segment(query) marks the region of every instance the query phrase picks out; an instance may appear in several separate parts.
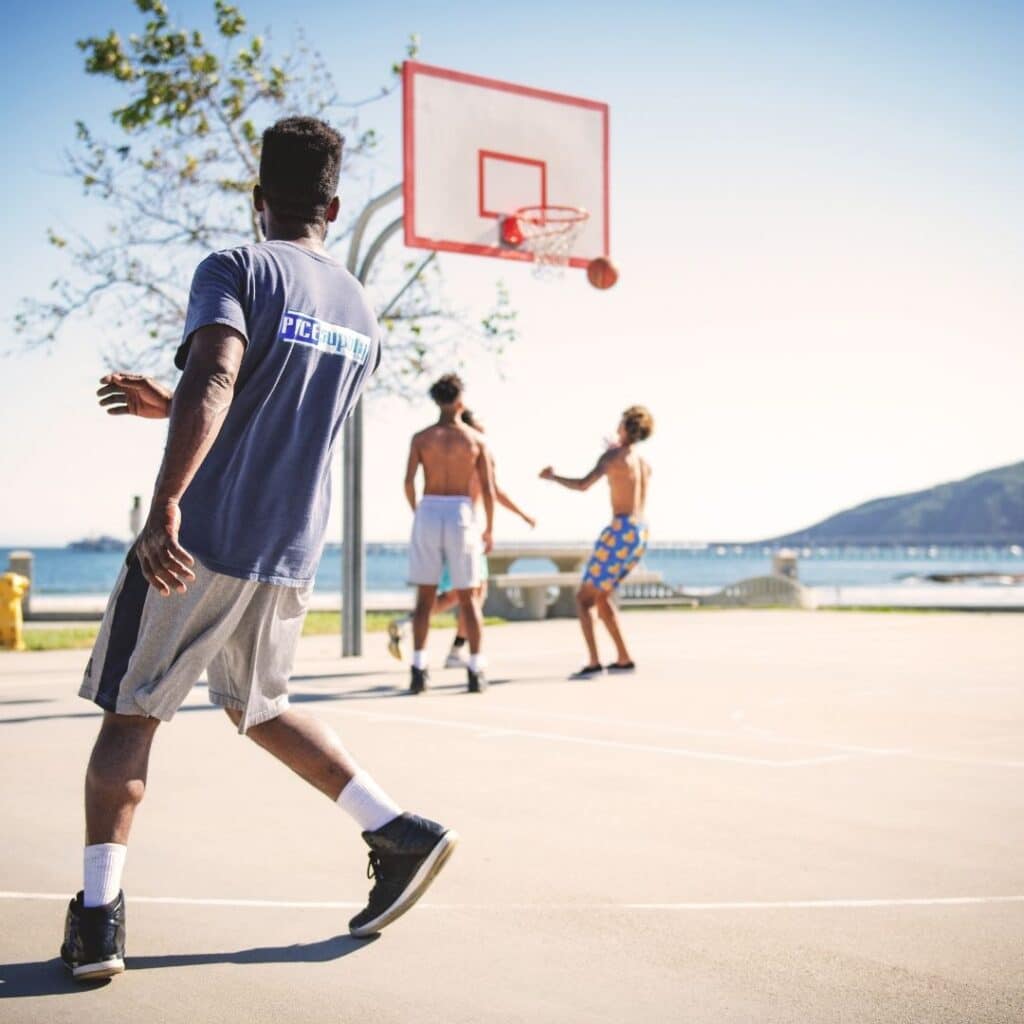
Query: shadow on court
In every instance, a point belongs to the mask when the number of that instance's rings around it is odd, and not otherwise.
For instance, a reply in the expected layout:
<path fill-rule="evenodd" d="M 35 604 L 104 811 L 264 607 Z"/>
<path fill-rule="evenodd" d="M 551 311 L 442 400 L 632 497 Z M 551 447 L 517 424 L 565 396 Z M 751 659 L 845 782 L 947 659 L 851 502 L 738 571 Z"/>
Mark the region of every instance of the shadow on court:
<path fill-rule="evenodd" d="M 295 704 L 305 703 L 357 701 L 379 699 L 402 698 L 413 698 L 418 696 L 410 692 L 406 684 L 399 686 L 383 685 L 341 692 L 323 693 L 308 693 L 290 694 L 290 703 Z M 463 680 L 457 683 L 430 683 L 427 693 L 440 693 L 466 691 L 466 684 Z"/>
<path fill-rule="evenodd" d="M 382 674 L 380 671 L 367 669 L 366 670 L 350 671 L 337 671 L 326 673 L 298 675 L 293 675 L 289 677 L 290 682 L 299 682 L 323 679 L 345 679 L 378 676 Z"/>
<path fill-rule="evenodd" d="M 414 697 L 405 685 L 381 684 L 360 689 L 341 692 L 305 693 L 292 693 L 289 698 L 292 705 L 381 699 Z M 89 711 L 45 713 L 0 718 L 0 726 L 33 723 L 43 721 L 70 720 L 102 717 L 102 710 Z M 563 676 L 540 675 L 488 679 L 488 683 L 491 687 L 512 684 L 525 684 L 563 681 Z M 291 681 L 296 683 L 320 681 L 375 674 L 360 672 L 294 676 Z M 461 681 L 450 683 L 431 683 L 428 692 L 453 695 L 466 692 L 466 683 Z M 179 707 L 177 714 L 217 711 L 222 712 L 221 708 L 212 704 L 196 704 Z M 48 703 L 53 701 L 20 701 L 8 703 Z M 206 683 L 199 683 L 198 687 L 205 687 Z"/>
<path fill-rule="evenodd" d="M 309 702 L 327 702 L 408 697 L 417 696 L 410 692 L 403 676 L 403 682 L 399 685 L 384 684 L 359 689 L 340 692 L 306 693 L 290 693 L 290 703 L 295 704 Z M 488 686 L 498 686 L 515 683 L 539 683 L 564 681 L 565 677 L 561 675 L 543 674 L 545 675 L 488 678 Z M 427 693 L 466 693 L 466 680 L 461 677 L 455 682 L 439 682 L 432 679 L 428 687 Z M 321 682 L 339 678 L 336 674 L 293 676 L 291 682 Z M 453 672 L 461 670 L 445 670 Z"/>
<path fill-rule="evenodd" d="M 398 696 L 408 692 L 405 688 L 389 684 L 380 684 L 359 689 L 339 692 L 334 691 L 289 693 L 289 699 L 291 703 L 310 703 L 340 700 Z M 317 676 L 309 675 L 292 677 L 289 683 L 305 683 L 320 682 L 339 679 L 338 675 L 331 674 Z"/>
<path fill-rule="evenodd" d="M 94 711 L 72 712 L 30 715 L 0 718 L 0 726 L 32 723 L 41 721 L 60 720 L 72 720 L 88 718 L 100 719 L 104 713 L 100 710 Z"/>
<path fill-rule="evenodd" d="M 378 936 L 358 940 L 347 935 L 339 935 L 313 943 L 271 947 L 259 947 L 235 951 L 173 954 L 150 956 L 129 956 L 126 961 L 129 974 L 146 970 L 226 964 L 323 963 L 335 961 L 357 952 L 376 941 Z M 73 981 L 58 958 L 48 960 L 0 965 L 0 1000 L 46 996 L 85 994 L 107 986 L 110 981 L 83 984 Z"/>

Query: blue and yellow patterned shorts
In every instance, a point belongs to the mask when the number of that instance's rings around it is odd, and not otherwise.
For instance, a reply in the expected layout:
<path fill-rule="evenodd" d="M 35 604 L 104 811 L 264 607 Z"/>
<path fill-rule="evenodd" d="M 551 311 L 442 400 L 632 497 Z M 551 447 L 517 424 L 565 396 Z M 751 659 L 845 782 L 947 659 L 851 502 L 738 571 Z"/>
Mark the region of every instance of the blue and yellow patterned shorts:
<path fill-rule="evenodd" d="M 648 537 L 648 527 L 634 516 L 616 516 L 598 539 L 583 574 L 583 581 L 607 593 L 613 592 L 637 565 L 644 553 Z"/>

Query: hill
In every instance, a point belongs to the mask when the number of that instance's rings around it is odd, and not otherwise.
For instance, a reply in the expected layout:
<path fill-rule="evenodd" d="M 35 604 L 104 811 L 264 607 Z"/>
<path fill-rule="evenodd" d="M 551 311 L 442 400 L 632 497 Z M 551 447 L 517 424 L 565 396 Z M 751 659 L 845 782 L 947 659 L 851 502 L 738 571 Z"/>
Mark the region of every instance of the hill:
<path fill-rule="evenodd" d="M 797 544 L 838 543 L 874 544 L 895 543 L 941 544 L 946 543 L 1024 543 L 1024 461 L 977 474 L 961 480 L 938 485 L 921 491 L 876 499 L 840 512 L 804 529 L 776 538 L 772 542 Z"/>

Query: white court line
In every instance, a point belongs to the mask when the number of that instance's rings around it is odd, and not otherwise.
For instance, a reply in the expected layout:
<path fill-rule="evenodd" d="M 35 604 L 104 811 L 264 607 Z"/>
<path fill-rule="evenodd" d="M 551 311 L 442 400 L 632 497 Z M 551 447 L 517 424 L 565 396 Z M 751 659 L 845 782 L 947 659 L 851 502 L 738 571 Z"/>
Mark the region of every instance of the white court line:
<path fill-rule="evenodd" d="M 912 753 L 911 748 L 881 748 L 827 741 L 805 740 L 782 735 L 777 732 L 745 723 L 746 713 L 743 709 L 735 709 L 729 717 L 737 723 L 742 733 L 754 736 L 765 742 L 792 745 L 816 746 L 820 748 L 870 756 L 885 756 L 908 755 Z"/>
<path fill-rule="evenodd" d="M 776 742 L 785 744 L 818 746 L 824 749 L 848 752 L 852 755 L 905 758 L 911 760 L 979 767 L 992 767 L 1018 769 L 1024 767 L 1024 760 L 979 757 L 958 755 L 936 754 L 916 751 L 913 747 L 884 748 L 827 741 L 806 741 L 784 735 L 746 722 L 746 710 L 740 708 L 733 711 L 730 717 L 743 732 L 767 742 Z M 1017 737 L 1001 737 L 997 740 L 986 740 L 980 742 L 1003 742 Z"/>
<path fill-rule="evenodd" d="M 975 896 L 904 898 L 857 898 L 749 901 L 676 902 L 662 903 L 484 903 L 418 903 L 419 909 L 467 911 L 589 911 L 642 910 L 670 912 L 831 909 L 864 909 L 914 907 L 946 907 L 1024 903 L 1024 895 Z M 146 896 L 131 896 L 132 904 L 149 904 L 274 909 L 350 910 L 363 908 L 365 901 L 310 901 Z M 0 891 L 0 900 L 63 901 L 70 900 L 66 893 L 43 893 Z"/>
<path fill-rule="evenodd" d="M 829 741 L 821 741 L 803 740 L 781 735 L 773 731 L 751 725 L 745 725 L 741 727 L 744 734 L 756 737 L 766 742 L 774 742 L 782 744 L 816 746 L 826 749 L 872 756 L 884 756 L 909 755 L 913 753 L 912 748 L 881 748 L 849 744 L 839 744 Z"/>
<path fill-rule="evenodd" d="M 810 747 L 843 753 L 864 754 L 870 756 L 883 756 L 911 753 L 910 748 L 882 748 L 797 738 L 777 734 L 768 730 L 741 724 L 739 733 L 736 729 L 708 729 L 613 718 L 605 716 L 586 715 L 532 710 L 505 706 L 482 709 L 487 713 L 502 715 L 513 714 L 527 717 L 547 719 L 585 724 L 594 724 L 707 738 L 736 740 L 743 738 L 744 733 L 755 735 L 758 740 L 767 744 Z M 482 736 L 499 736 L 509 731 L 502 726 L 494 725 L 493 732 L 481 733 Z M 731 718 L 739 723 L 744 717 L 744 712 L 740 709 L 732 713 Z"/>
<path fill-rule="evenodd" d="M 606 905 L 609 909 L 613 907 L 636 910 L 668 910 L 685 911 L 708 910 L 763 910 L 786 909 L 862 909 L 907 907 L 952 906 L 1024 903 L 1024 895 L 938 897 L 930 898 L 858 898 L 772 901 L 741 901 L 646 904 L 641 903 Z M 594 909 L 599 909 L 601 905 L 594 905 Z"/>
<path fill-rule="evenodd" d="M 951 755 L 920 753 L 912 750 L 902 756 L 915 760 L 979 767 L 994 767 L 1019 769 L 1024 767 L 1024 760 L 996 759 Z"/>
<path fill-rule="evenodd" d="M 481 709 L 499 715 L 509 714 L 586 724 L 594 724 L 707 738 L 736 740 L 744 737 L 734 729 L 709 729 L 615 718 L 605 716 L 585 715 L 532 710 L 514 707 L 502 706 Z M 867 749 L 841 746 L 832 743 L 809 740 L 792 740 L 767 733 L 758 738 L 769 744 L 806 746 L 831 750 L 860 752 Z M 885 752 L 871 749 L 871 753 Z"/>
<path fill-rule="evenodd" d="M 343 708 L 320 706 L 317 711 L 364 718 L 369 721 L 376 721 L 421 724 L 470 731 L 483 736 L 515 737 L 667 755 L 686 758 L 774 768 L 797 768 L 848 760 L 852 756 L 844 753 L 789 760 L 776 760 L 713 752 L 692 750 L 688 748 L 634 743 L 623 741 L 587 737 L 551 732 L 494 727 L 493 723 L 479 723 L 406 715 L 389 714 Z"/>
<path fill-rule="evenodd" d="M 585 724 L 593 724 L 634 729 L 655 731 L 706 738 L 737 738 L 736 730 L 708 729 L 662 723 L 646 722 L 602 716 L 565 713 L 530 709 L 501 705 L 480 709 L 488 713 L 501 715 L 512 714 L 524 717 L 539 718 Z"/>
<path fill-rule="evenodd" d="M 603 725 L 633 729 L 654 731 L 705 738 L 735 739 L 739 736 L 735 730 L 702 728 L 651 722 L 647 722 L 603 716 L 565 713 L 500 705 L 479 709 L 487 713 L 501 715 L 518 715 L 522 717 L 547 719 L 577 723 Z M 825 747 L 829 748 L 830 744 L 819 744 L 812 741 L 798 741 L 800 745 Z M 321 694 L 319 690 L 292 690 L 290 694 Z M 496 731 L 505 732 L 504 726 L 494 726 Z M 788 741 L 768 739 L 769 742 L 783 743 Z M 487 724 L 482 724 L 480 728 L 487 728 Z"/>

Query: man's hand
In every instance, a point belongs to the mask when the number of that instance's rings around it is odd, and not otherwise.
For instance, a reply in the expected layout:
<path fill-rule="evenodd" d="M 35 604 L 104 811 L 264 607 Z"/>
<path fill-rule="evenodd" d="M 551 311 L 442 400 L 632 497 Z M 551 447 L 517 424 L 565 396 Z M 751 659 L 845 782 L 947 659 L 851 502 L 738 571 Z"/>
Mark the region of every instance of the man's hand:
<path fill-rule="evenodd" d="M 525 513 L 522 517 L 523 519 L 532 530 L 536 527 L 537 523 L 536 519 L 529 515 Z"/>
<path fill-rule="evenodd" d="M 102 377 L 97 394 L 100 400 L 99 404 L 107 409 L 108 415 L 133 415 L 149 419 L 161 419 L 169 417 L 172 392 L 151 378 L 141 375 L 115 372 Z"/>
<path fill-rule="evenodd" d="M 146 523 L 135 544 L 135 552 L 146 580 L 163 596 L 169 596 L 172 590 L 182 593 L 186 592 L 188 583 L 196 578 L 190 567 L 194 564 L 194 558 L 178 544 L 181 515 L 177 501 L 154 502 Z"/>
<path fill-rule="evenodd" d="M 491 531 L 484 530 L 481 537 L 485 554 L 490 554 L 493 549 L 493 539 Z"/>
<path fill-rule="evenodd" d="M 541 470 L 539 475 L 541 479 L 548 480 L 552 480 L 555 475 L 554 470 L 552 466 L 548 466 Z"/>

